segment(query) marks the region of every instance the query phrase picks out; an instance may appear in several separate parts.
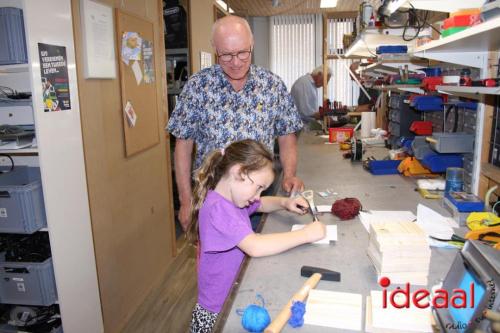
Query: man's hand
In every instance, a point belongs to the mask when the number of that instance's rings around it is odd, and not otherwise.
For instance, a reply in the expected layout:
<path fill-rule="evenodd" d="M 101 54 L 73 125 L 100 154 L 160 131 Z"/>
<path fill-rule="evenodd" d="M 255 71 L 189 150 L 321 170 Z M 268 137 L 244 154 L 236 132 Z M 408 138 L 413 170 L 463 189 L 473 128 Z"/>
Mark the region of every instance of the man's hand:
<path fill-rule="evenodd" d="M 304 189 L 304 185 L 303 181 L 299 178 L 295 176 L 285 176 L 283 179 L 282 184 L 282 188 L 285 192 L 290 193 L 295 193 L 302 192 Z"/>
<path fill-rule="evenodd" d="M 190 223 L 190 214 L 191 206 L 188 204 L 181 204 L 178 214 L 178 218 L 182 228 L 184 232 L 186 231 Z"/>

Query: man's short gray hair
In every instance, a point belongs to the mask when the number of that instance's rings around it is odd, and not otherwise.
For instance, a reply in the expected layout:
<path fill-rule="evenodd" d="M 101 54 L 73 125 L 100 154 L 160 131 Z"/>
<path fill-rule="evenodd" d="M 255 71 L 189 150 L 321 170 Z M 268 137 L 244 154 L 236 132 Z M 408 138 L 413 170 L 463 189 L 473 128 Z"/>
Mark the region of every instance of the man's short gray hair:
<path fill-rule="evenodd" d="M 323 65 L 320 65 L 313 70 L 311 74 L 314 75 L 323 74 Z M 327 65 L 326 67 L 328 75 L 328 76 L 332 76 L 333 73 L 332 72 L 331 67 L 330 69 Z"/>

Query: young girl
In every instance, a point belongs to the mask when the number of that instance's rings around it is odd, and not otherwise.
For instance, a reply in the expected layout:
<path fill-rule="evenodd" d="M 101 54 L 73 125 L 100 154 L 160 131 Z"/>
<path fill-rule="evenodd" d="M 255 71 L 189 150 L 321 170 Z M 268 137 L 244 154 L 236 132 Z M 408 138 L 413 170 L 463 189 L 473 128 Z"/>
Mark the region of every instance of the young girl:
<path fill-rule="evenodd" d="M 252 140 L 245 140 L 231 143 L 226 149 L 213 152 L 207 158 L 196 174 L 190 226 L 188 230 L 188 235 L 194 243 L 198 242 L 198 301 L 193 311 L 191 325 L 191 332 L 211 332 L 213 326 L 234 281 L 245 254 L 256 257 L 276 254 L 302 244 L 316 241 L 326 237 L 326 228 L 321 222 L 312 222 L 301 230 L 272 234 L 256 234 L 252 230 L 249 216 L 255 212 L 269 212 L 284 209 L 300 214 L 305 214 L 303 207 L 307 207 L 307 203 L 303 198 L 267 197 L 260 197 L 262 191 L 269 187 L 274 180 L 273 157 L 262 144 Z"/>

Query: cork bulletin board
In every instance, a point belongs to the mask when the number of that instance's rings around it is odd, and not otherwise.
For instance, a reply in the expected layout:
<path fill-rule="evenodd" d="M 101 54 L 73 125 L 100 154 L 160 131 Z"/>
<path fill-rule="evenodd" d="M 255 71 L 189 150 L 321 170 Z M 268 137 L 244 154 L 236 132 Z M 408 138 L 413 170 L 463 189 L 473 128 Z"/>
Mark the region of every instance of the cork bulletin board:
<path fill-rule="evenodd" d="M 156 145 L 160 140 L 159 134 L 157 93 L 154 73 L 155 69 L 154 58 L 154 28 L 152 23 L 144 19 L 116 9 L 117 38 L 122 106 L 126 156 L 132 156 Z"/>

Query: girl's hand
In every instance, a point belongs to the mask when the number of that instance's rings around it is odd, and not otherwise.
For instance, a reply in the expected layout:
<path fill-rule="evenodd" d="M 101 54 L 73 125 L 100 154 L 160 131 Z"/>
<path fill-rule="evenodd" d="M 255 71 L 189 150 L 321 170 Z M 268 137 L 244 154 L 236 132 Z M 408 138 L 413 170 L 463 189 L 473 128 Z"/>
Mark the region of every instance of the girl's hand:
<path fill-rule="evenodd" d="M 305 226 L 302 230 L 306 231 L 307 238 L 309 243 L 315 242 L 322 239 L 326 237 L 326 226 L 322 223 L 318 221 L 319 222 L 313 222 Z"/>
<path fill-rule="evenodd" d="M 283 206 L 289 211 L 294 212 L 300 215 L 302 215 L 308 212 L 308 204 L 306 200 L 302 197 L 298 196 L 299 197 L 289 198 L 285 198 Z"/>

